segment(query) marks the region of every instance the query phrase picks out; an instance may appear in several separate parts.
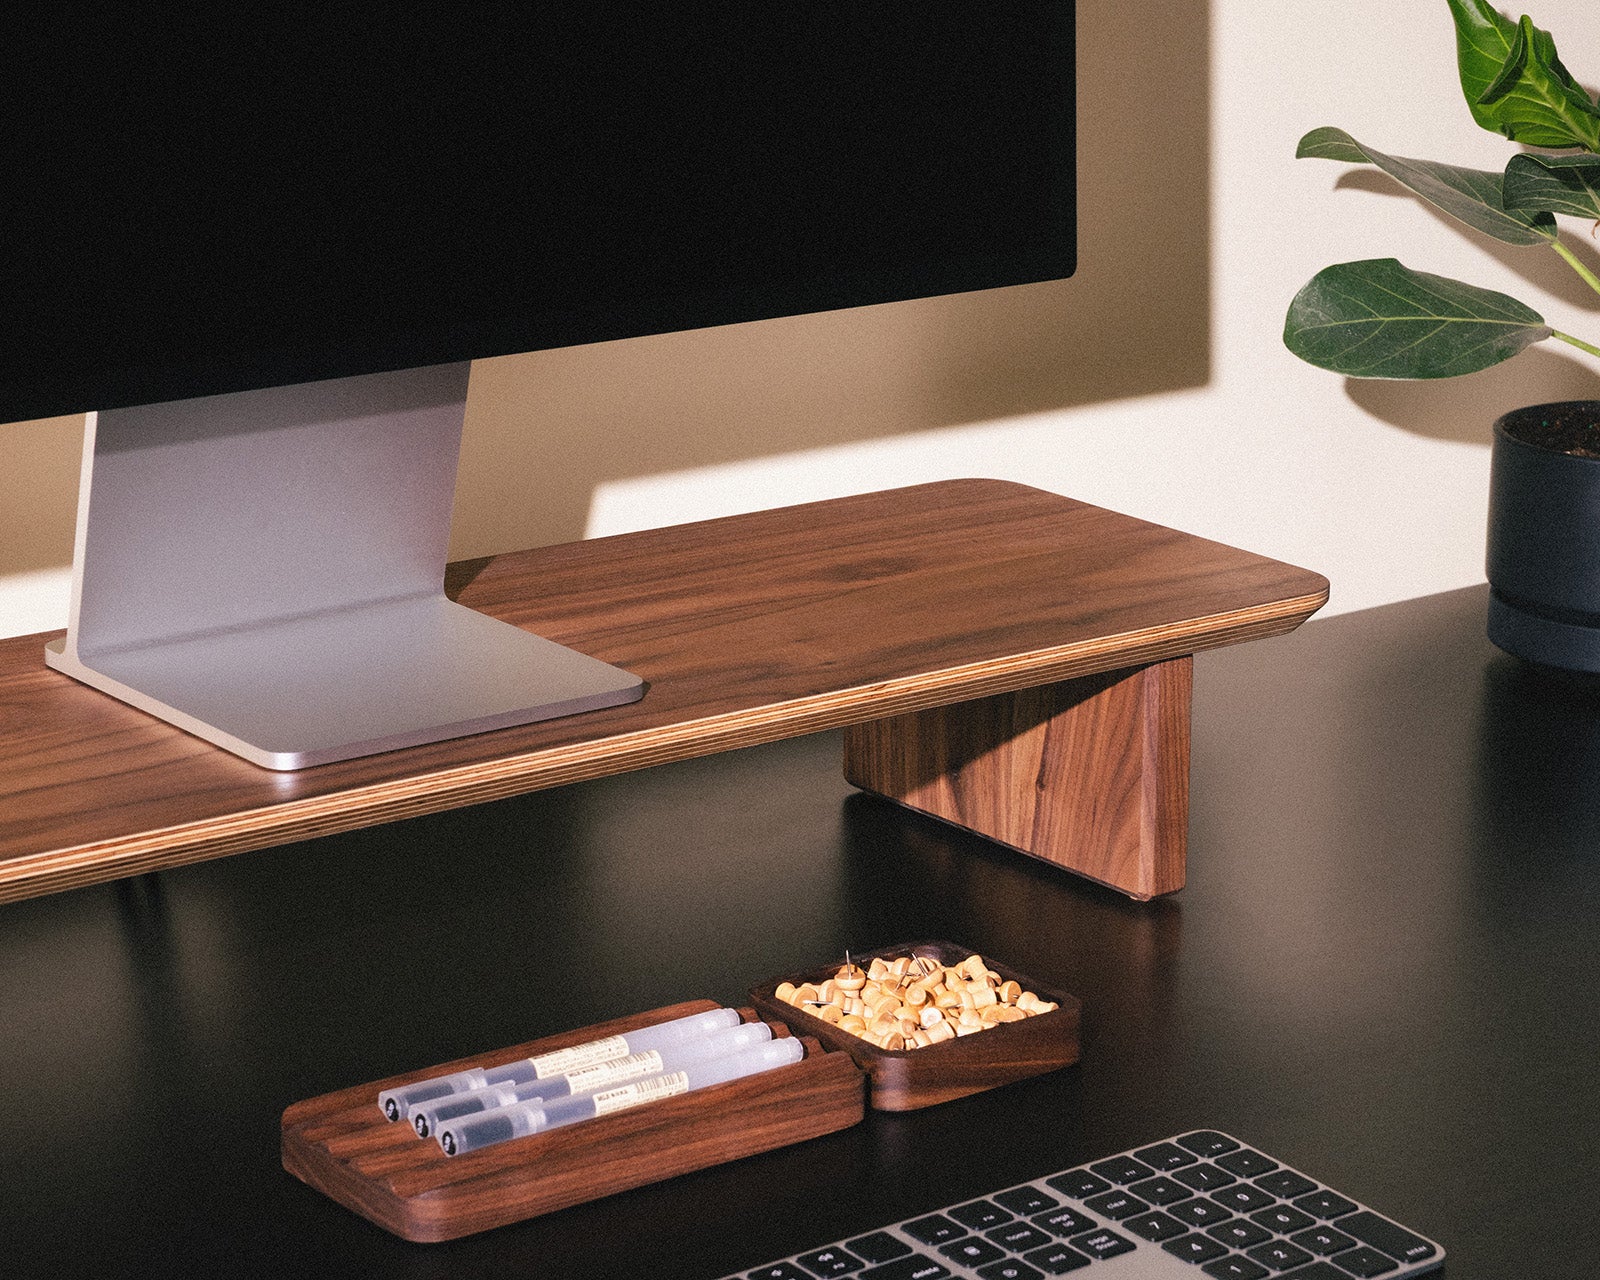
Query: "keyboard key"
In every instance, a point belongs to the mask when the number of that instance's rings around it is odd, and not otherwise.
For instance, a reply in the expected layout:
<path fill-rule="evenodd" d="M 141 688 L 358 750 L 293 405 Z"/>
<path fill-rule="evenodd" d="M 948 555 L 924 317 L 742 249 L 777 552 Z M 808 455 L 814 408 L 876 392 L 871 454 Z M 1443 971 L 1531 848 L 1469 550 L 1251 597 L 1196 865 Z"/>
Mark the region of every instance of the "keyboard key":
<path fill-rule="evenodd" d="M 1175 1218 L 1191 1227 L 1203 1228 L 1225 1221 L 1233 1215 L 1221 1206 L 1209 1200 L 1203 1199 L 1194 1199 L 1167 1207 L 1167 1212 Z"/>
<path fill-rule="evenodd" d="M 1199 1131 L 1174 1139 L 1177 1145 L 1202 1158 L 1210 1158 L 1240 1149 L 1241 1144 L 1225 1135 L 1212 1131 Z"/>
<path fill-rule="evenodd" d="M 1281 1168 L 1279 1171 L 1255 1179 L 1256 1185 L 1282 1199 L 1289 1199 L 1315 1190 L 1317 1186 L 1315 1182 L 1291 1170 Z"/>
<path fill-rule="evenodd" d="M 884 1231 L 878 1231 L 846 1242 L 846 1247 L 861 1257 L 869 1264 L 887 1262 L 910 1253 L 910 1248 L 897 1238 Z"/>
<path fill-rule="evenodd" d="M 1023 1186 L 999 1193 L 991 1198 L 1006 1209 L 1020 1216 L 1029 1216 L 1059 1206 L 1058 1200 L 1035 1187 Z"/>
<path fill-rule="evenodd" d="M 951 1217 L 972 1230 L 984 1230 L 1013 1220 L 1013 1215 L 989 1200 L 979 1200 L 944 1211 Z"/>
<path fill-rule="evenodd" d="M 1014 1222 L 985 1233 L 987 1239 L 1015 1253 L 1020 1253 L 1052 1243 L 1051 1237 L 1035 1227 L 1025 1222 Z"/>
<path fill-rule="evenodd" d="M 1048 1276 L 1063 1275 L 1090 1265 L 1091 1259 L 1068 1246 L 1060 1243 L 1054 1243 L 1024 1254 L 1024 1259 Z"/>
<path fill-rule="evenodd" d="M 1089 1166 L 1092 1172 L 1113 1183 L 1124 1184 L 1150 1177 L 1156 1170 L 1129 1156 L 1122 1156 L 1094 1163 Z"/>
<path fill-rule="evenodd" d="M 1110 1183 L 1085 1169 L 1075 1169 L 1044 1179 L 1047 1185 L 1068 1197 L 1082 1200 L 1091 1195 L 1110 1190 Z"/>
<path fill-rule="evenodd" d="M 1433 1257 L 1437 1251 L 1433 1246 L 1421 1238 L 1372 1212 L 1366 1210 L 1339 1219 L 1339 1228 L 1364 1243 L 1401 1262 L 1414 1263 Z"/>
<path fill-rule="evenodd" d="M 1357 1207 L 1354 1203 L 1330 1190 L 1324 1189 L 1294 1199 L 1293 1204 L 1303 1211 L 1323 1220 L 1334 1220 L 1354 1211 Z"/>
<path fill-rule="evenodd" d="M 1228 1251 L 1227 1247 L 1205 1235 L 1197 1233 L 1191 1233 L 1163 1243 L 1161 1247 L 1168 1252 L 1184 1261 L 1197 1264 L 1207 1262 L 1224 1256 Z"/>
<path fill-rule="evenodd" d="M 1270 1230 L 1285 1235 L 1313 1226 L 1314 1221 L 1309 1215 L 1289 1205 L 1276 1205 L 1250 1214 L 1253 1221 Z"/>
<path fill-rule="evenodd" d="M 1034 1224 L 1059 1236 L 1065 1237 L 1099 1226 L 1097 1220 L 1069 1208 L 1063 1207 L 1032 1217 Z"/>
<path fill-rule="evenodd" d="M 819 1277 L 831 1277 L 848 1275 L 858 1270 L 865 1265 L 862 1260 L 838 1247 L 832 1247 L 799 1256 L 798 1260 L 801 1265 Z"/>
<path fill-rule="evenodd" d="M 1224 1186 L 1232 1185 L 1238 1180 L 1236 1176 L 1210 1163 L 1206 1163 L 1178 1170 L 1172 1176 L 1182 1184 L 1198 1192 L 1208 1192 Z"/>
<path fill-rule="evenodd" d="M 1084 1202 L 1088 1208 L 1105 1217 L 1118 1220 L 1146 1211 L 1151 1207 L 1145 1202 L 1125 1191 L 1114 1190 L 1091 1197 Z"/>
<path fill-rule="evenodd" d="M 857 1280 L 948 1280 L 953 1274 L 946 1266 L 934 1259 L 922 1254 L 915 1253 L 858 1274 Z"/>
<path fill-rule="evenodd" d="M 1335 1260 L 1337 1265 L 1354 1276 L 1364 1278 L 1381 1276 L 1397 1269 L 1400 1264 L 1386 1255 L 1368 1246 L 1358 1246 L 1357 1248 L 1338 1254 Z"/>
<path fill-rule="evenodd" d="M 1194 1194 L 1189 1188 L 1164 1175 L 1133 1184 L 1128 1188 L 1129 1192 L 1158 1207 L 1188 1198 Z"/>
<path fill-rule="evenodd" d="M 963 1265 L 973 1267 L 1006 1257 L 1005 1251 L 986 1240 L 975 1237 L 969 1237 L 944 1246 L 940 1250 L 941 1255 Z"/>
<path fill-rule="evenodd" d="M 1274 1198 L 1259 1188 L 1246 1183 L 1240 1183 L 1213 1193 L 1210 1198 L 1216 1203 L 1233 1212 L 1242 1214 L 1249 1213 L 1266 1208 L 1275 1204 Z"/>
<path fill-rule="evenodd" d="M 1072 1246 L 1094 1258 L 1102 1260 L 1132 1251 L 1137 1247 L 1134 1243 L 1108 1229 L 1099 1229 L 1072 1238 L 1068 1241 Z"/>
<path fill-rule="evenodd" d="M 1252 1178 L 1275 1171 L 1280 1167 L 1277 1161 L 1249 1148 L 1242 1148 L 1237 1151 L 1217 1158 L 1215 1164 L 1243 1178 Z"/>
<path fill-rule="evenodd" d="M 1133 1155 L 1159 1172 L 1170 1172 L 1178 1168 L 1194 1164 L 1197 1156 L 1174 1143 L 1166 1142 L 1138 1150 Z"/>
<path fill-rule="evenodd" d="M 977 1268 L 977 1274 L 985 1280 L 1043 1280 L 1042 1273 L 1023 1262 L 1012 1259 L 993 1263 Z"/>
<path fill-rule="evenodd" d="M 1127 1229 L 1147 1240 L 1158 1243 L 1185 1233 L 1189 1228 L 1170 1216 L 1160 1212 L 1152 1212 L 1125 1220 L 1122 1225 Z"/>
<path fill-rule="evenodd" d="M 1312 1261 L 1312 1254 L 1285 1240 L 1273 1240 L 1253 1247 L 1245 1251 L 1248 1257 L 1275 1270 L 1286 1270 Z"/>
<path fill-rule="evenodd" d="M 936 1246 L 945 1244 L 966 1234 L 966 1229 L 951 1219 L 939 1214 L 934 1214 L 903 1224 L 902 1230 L 923 1243 Z"/>
<path fill-rule="evenodd" d="M 1206 1233 L 1220 1243 L 1236 1249 L 1244 1249 L 1271 1239 L 1272 1233 L 1264 1228 L 1245 1219 L 1232 1219 L 1226 1222 L 1206 1229 Z"/>
<path fill-rule="evenodd" d="M 1295 1233 L 1288 1237 L 1295 1243 L 1317 1255 L 1328 1256 L 1353 1246 L 1357 1243 L 1354 1239 L 1329 1226 L 1317 1225 Z"/>
<path fill-rule="evenodd" d="M 1200 1268 L 1203 1273 L 1214 1280 L 1260 1280 L 1270 1274 L 1268 1269 L 1247 1258 L 1236 1255 L 1210 1262 Z"/>
<path fill-rule="evenodd" d="M 985 1195 L 726 1279 L 734 1280 L 956 1280 L 956 1273 L 985 1280 L 1040 1280 L 1061 1276 L 1142 1275 L 1153 1269 L 1199 1280 L 1399 1280 L 1419 1267 L 1437 1267 L 1443 1256 L 1440 1247 L 1222 1133 L 1204 1129 Z M 1126 1262 L 1101 1263 L 1128 1254 Z"/>

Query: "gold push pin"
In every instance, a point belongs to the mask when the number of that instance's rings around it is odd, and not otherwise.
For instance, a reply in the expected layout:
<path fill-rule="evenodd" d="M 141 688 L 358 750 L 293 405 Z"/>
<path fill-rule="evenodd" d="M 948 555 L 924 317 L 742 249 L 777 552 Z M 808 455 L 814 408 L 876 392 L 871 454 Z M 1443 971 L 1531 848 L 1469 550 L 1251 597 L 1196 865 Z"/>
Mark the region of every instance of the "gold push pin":
<path fill-rule="evenodd" d="M 840 991 L 853 994 L 861 990 L 865 984 L 866 978 L 865 974 L 853 964 L 848 949 L 846 949 L 846 964 L 836 976 L 836 986 Z"/>

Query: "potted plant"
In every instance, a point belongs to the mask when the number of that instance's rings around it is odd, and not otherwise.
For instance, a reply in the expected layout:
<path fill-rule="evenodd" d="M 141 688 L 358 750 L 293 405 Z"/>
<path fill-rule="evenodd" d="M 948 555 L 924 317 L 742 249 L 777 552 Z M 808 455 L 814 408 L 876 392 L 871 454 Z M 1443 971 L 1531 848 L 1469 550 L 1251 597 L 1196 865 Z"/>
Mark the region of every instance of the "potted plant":
<path fill-rule="evenodd" d="M 1560 239 L 1556 214 L 1600 221 L 1600 107 L 1560 63 L 1553 38 L 1525 16 L 1513 23 L 1485 0 L 1447 0 L 1455 27 L 1461 89 L 1476 123 L 1524 146 L 1564 151 L 1564 155 L 1519 151 L 1499 174 L 1375 151 L 1338 128 L 1316 128 L 1300 140 L 1296 155 L 1375 165 L 1408 189 L 1477 231 L 1507 245 L 1551 248 L 1599 293 L 1600 281 Z M 1600 672 L 1600 401 L 1575 401 L 1513 410 L 1494 423 L 1488 531 L 1489 637 L 1501 648 L 1537 663 Z M 1305 285 L 1289 307 L 1283 340 L 1292 352 L 1313 364 L 1351 377 L 1421 379 L 1451 377 L 1488 368 L 1543 340 L 1557 339 L 1600 357 L 1600 348 L 1551 327 L 1536 311 L 1505 294 L 1410 269 L 1390 258 L 1330 265 Z"/>

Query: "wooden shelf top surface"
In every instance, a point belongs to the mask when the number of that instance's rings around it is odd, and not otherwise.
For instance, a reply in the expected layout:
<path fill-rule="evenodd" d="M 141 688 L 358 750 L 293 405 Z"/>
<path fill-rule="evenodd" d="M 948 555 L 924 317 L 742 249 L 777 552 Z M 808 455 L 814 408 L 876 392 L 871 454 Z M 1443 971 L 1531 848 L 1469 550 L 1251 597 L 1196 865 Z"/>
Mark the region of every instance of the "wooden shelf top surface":
<path fill-rule="evenodd" d="M 0 902 L 24 897 L 1069 678 L 1290 631 L 1327 600 L 1327 580 L 1303 569 L 1018 484 L 962 479 L 521 552 L 452 567 L 452 593 L 463 603 L 637 673 L 649 686 L 636 704 L 283 774 L 265 771 L 45 667 L 42 635 L 0 640 Z"/>

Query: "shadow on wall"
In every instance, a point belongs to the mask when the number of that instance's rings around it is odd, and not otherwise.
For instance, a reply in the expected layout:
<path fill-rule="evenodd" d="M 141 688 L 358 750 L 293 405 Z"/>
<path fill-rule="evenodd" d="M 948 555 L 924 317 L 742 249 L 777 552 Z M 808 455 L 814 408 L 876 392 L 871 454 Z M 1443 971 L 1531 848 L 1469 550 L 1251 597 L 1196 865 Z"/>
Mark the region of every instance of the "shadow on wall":
<path fill-rule="evenodd" d="M 84 420 L 79 416 L 0 425 L 0 569 L 0 577 L 71 565 Z M 7 634 L 4 618 L 0 618 L 0 634 Z"/>
<path fill-rule="evenodd" d="M 488 360 L 474 365 L 451 552 L 457 558 L 582 537 L 593 490 L 610 481 L 1203 385 L 1210 375 L 1208 0 L 1155 0 L 1140 13 L 1143 25 L 1184 38 L 1131 42 L 1114 6 L 1079 4 L 1079 268 L 1065 281 Z"/>
<path fill-rule="evenodd" d="M 1434 439 L 1487 446 L 1491 442 L 1493 422 L 1503 413 L 1524 405 L 1575 399 L 1600 399 L 1600 370 L 1584 361 L 1548 349 L 1534 348 L 1503 364 L 1481 372 L 1451 379 L 1421 382 L 1346 379 L 1346 391 L 1351 400 L 1375 418 L 1415 435 Z"/>
<path fill-rule="evenodd" d="M 1464 229 L 1460 222 L 1417 197 L 1385 174 L 1369 170 L 1354 170 L 1341 175 L 1335 184 L 1335 191 L 1352 190 L 1411 201 L 1441 225 L 1475 244 L 1486 258 L 1494 260 L 1538 290 L 1590 311 L 1600 311 L 1600 295 L 1584 286 L 1576 274 L 1553 252 L 1542 246 L 1514 246 L 1490 239 L 1485 235 Z M 1589 270 L 1600 272 L 1600 252 L 1585 236 L 1563 235 L 1563 242 Z M 1406 263 L 1417 269 L 1427 269 L 1420 263 Z M 1394 255 L 1405 261 L 1405 252 L 1399 251 Z"/>
<path fill-rule="evenodd" d="M 1600 365 L 1565 353 L 1571 349 L 1558 342 L 1547 342 L 1491 369 L 1457 378 L 1422 382 L 1346 379 L 1346 391 L 1352 401 L 1372 416 L 1411 433 L 1438 440 L 1489 445 L 1494 420 L 1504 413 L 1519 406 L 1563 400 L 1600 398 Z M 1600 301 L 1554 253 L 1540 247 L 1512 247 L 1463 230 L 1458 222 L 1418 199 L 1388 176 L 1365 169 L 1342 174 L 1335 187 L 1411 200 L 1451 230 L 1470 237 L 1489 258 L 1527 282 L 1537 293 L 1525 293 L 1520 299 L 1538 311 L 1540 292 L 1592 313 L 1600 310 Z M 1600 253 L 1583 238 L 1572 236 L 1563 240 L 1589 270 L 1600 272 Z M 1427 270 L 1426 264 L 1408 261 L 1403 250 L 1394 254 L 1414 269 Z"/>

